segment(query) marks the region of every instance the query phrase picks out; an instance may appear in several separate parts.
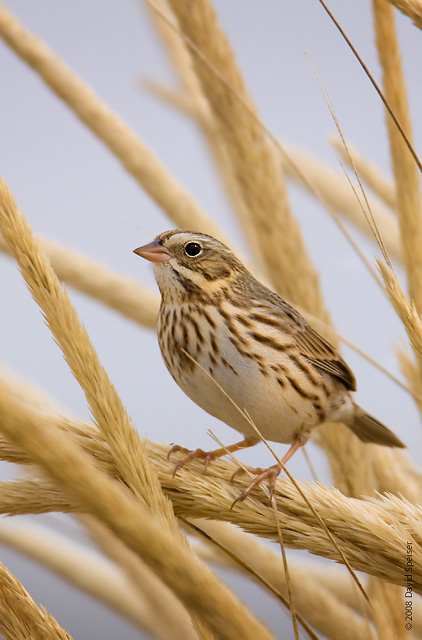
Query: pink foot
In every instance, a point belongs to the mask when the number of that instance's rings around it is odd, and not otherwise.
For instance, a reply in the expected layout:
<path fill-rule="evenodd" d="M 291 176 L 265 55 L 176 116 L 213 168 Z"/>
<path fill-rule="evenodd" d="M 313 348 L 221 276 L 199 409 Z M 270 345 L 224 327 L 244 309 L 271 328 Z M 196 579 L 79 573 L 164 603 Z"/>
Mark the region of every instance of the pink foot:
<path fill-rule="evenodd" d="M 247 468 L 248 471 L 256 476 L 250 484 L 234 501 L 231 506 L 231 510 L 237 502 L 244 501 L 250 494 L 253 489 L 264 481 L 268 481 L 268 485 L 270 494 L 270 499 L 272 498 L 274 491 L 276 480 L 282 469 L 282 464 L 276 464 L 266 469 L 258 468 Z M 232 481 L 236 476 L 245 472 L 244 468 L 238 468 L 232 476 Z"/>

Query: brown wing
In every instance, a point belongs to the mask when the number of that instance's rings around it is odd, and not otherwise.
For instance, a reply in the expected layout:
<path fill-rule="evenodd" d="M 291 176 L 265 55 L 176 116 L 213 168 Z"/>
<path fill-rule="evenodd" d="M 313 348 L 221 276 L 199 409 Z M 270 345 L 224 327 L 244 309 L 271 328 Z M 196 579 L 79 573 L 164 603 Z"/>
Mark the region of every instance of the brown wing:
<path fill-rule="evenodd" d="M 336 377 L 351 391 L 356 391 L 356 381 L 352 371 L 334 348 L 309 325 L 300 328 L 296 334 L 296 340 L 303 354 L 315 367 Z"/>
<path fill-rule="evenodd" d="M 333 346 L 318 333 L 312 327 L 293 307 L 281 298 L 279 298 L 281 308 L 290 320 L 289 324 L 295 336 L 297 343 L 300 348 L 303 355 L 317 368 L 336 377 L 351 391 L 356 391 L 356 382 L 354 374 Z"/>
<path fill-rule="evenodd" d="M 261 312 L 266 312 L 271 316 L 278 316 L 287 325 L 286 329 L 294 336 L 303 355 L 317 368 L 337 378 L 351 391 L 356 391 L 356 382 L 354 374 L 333 346 L 314 330 L 308 322 L 288 303 L 277 295 L 266 288 L 262 287 L 260 298 L 255 300 L 261 308 Z M 265 290 L 265 301 L 270 304 L 262 304 L 264 290 Z"/>

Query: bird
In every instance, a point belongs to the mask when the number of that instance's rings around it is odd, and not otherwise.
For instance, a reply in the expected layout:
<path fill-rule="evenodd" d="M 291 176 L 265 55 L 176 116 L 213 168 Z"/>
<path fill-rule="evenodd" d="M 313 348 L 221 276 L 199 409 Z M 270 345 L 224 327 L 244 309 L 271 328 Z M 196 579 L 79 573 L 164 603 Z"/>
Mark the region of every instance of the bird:
<path fill-rule="evenodd" d="M 337 350 L 309 324 L 292 305 L 256 279 L 228 247 L 210 235 L 193 231 L 176 229 L 161 233 L 151 242 L 134 250 L 135 254 L 151 262 L 161 296 L 157 335 L 163 361 L 174 380 L 189 398 L 207 412 L 242 434 L 244 440 L 208 452 L 201 449 L 189 450 L 176 444 L 169 452 L 180 451 L 186 455 L 176 464 L 175 472 L 195 458 L 204 459 L 206 468 L 212 460 L 258 443 L 261 436 L 267 440 L 291 445 L 281 461 L 266 469 L 249 469 L 256 476 L 234 502 L 245 500 L 254 488 L 266 479 L 272 496 L 277 476 L 294 453 L 307 442 L 313 429 L 326 422 L 339 422 L 347 425 L 362 442 L 401 448 L 405 446 L 393 432 L 355 403 L 352 394 L 356 389 L 355 376 Z"/>

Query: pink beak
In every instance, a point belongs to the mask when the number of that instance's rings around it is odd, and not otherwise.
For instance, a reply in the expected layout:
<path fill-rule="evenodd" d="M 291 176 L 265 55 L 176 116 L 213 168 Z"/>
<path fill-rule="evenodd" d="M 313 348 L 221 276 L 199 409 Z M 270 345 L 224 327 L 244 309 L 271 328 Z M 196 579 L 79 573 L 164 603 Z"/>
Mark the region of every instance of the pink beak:
<path fill-rule="evenodd" d="M 160 239 L 155 239 L 155 240 L 143 246 L 139 247 L 132 252 L 154 263 L 165 262 L 169 260 L 171 256 L 167 249 L 162 245 Z"/>

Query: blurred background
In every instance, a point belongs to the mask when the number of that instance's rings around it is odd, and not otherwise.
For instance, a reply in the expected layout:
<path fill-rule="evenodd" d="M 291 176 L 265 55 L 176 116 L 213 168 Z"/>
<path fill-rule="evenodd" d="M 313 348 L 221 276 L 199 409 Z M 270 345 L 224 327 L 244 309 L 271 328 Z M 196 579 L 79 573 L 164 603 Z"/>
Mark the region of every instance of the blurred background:
<path fill-rule="evenodd" d="M 3 95 L 0 106 L 0 170 L 36 232 L 53 238 L 155 288 L 151 267 L 132 254 L 132 250 L 173 225 L 103 145 L 8 47 L 0 40 L 0 80 Z M 282 141 L 304 148 L 343 174 L 339 163 L 326 138 L 336 129 L 307 57 L 329 94 L 345 137 L 389 176 L 390 172 L 383 108 L 372 86 L 317 0 L 282 2 L 242 0 L 215 0 L 214 5 L 236 53 L 247 84 L 266 126 Z M 143 3 L 96 0 L 59 3 L 47 0 L 34 3 L 9 0 L 6 5 L 30 31 L 39 36 L 130 126 L 243 252 L 248 251 L 202 134 L 191 120 L 150 93 L 142 82 L 149 78 L 176 89 L 178 81 Z M 236 440 L 236 434 L 194 405 L 175 385 L 161 359 L 155 335 L 69 288 L 70 296 L 87 328 L 100 357 L 140 433 L 152 439 L 192 447 L 213 448 L 207 429 L 212 429 L 226 445 Z M 290 195 L 311 255 L 320 273 L 323 292 L 337 329 L 393 373 L 400 376 L 393 346 L 406 341 L 401 326 L 386 299 L 325 210 L 297 186 L 289 184 Z M 87 404 L 25 287 L 13 261 L 0 254 L 0 310 L 1 366 L 38 385 L 74 416 L 89 419 Z M 0 544 L 0 560 L 14 572 L 33 596 L 75 637 L 130 640 L 141 636 L 130 624 L 26 558 Z M 392 428 L 405 442 L 413 459 L 419 462 L 422 448 L 420 425 L 411 397 L 352 351 L 344 347 L 344 355 L 358 378 L 357 402 Z M 398 13 L 397 18 L 417 150 L 421 139 L 422 86 L 420 82 L 422 34 Z M 346 3 L 333 0 L 329 5 L 376 78 L 380 79 L 373 38 L 370 3 L 362 0 Z M 267 621 L 278 637 L 290 638 L 290 622 L 278 605 L 248 581 L 223 574 L 258 615 Z M 82 531 L 69 517 L 48 515 L 36 520 L 84 541 Z M 261 445 L 240 455 L 241 459 L 255 466 L 271 465 L 270 453 Z M 328 468 L 316 445 L 306 447 L 321 481 L 330 483 Z M 297 478 L 312 479 L 301 452 L 288 465 Z M 377 248 L 362 233 L 352 232 L 371 263 Z M 16 470 L 0 462 L 0 479 L 10 479 Z"/>

